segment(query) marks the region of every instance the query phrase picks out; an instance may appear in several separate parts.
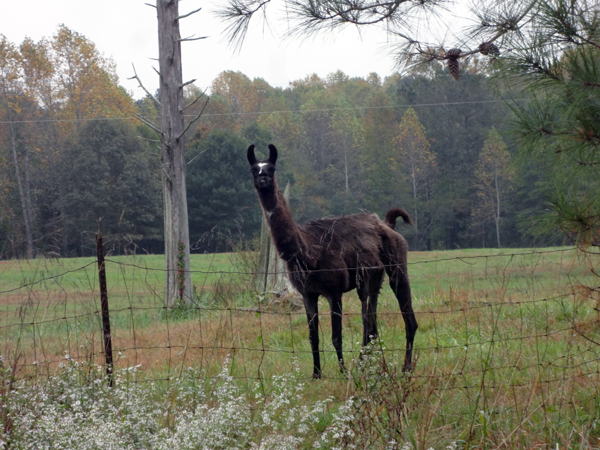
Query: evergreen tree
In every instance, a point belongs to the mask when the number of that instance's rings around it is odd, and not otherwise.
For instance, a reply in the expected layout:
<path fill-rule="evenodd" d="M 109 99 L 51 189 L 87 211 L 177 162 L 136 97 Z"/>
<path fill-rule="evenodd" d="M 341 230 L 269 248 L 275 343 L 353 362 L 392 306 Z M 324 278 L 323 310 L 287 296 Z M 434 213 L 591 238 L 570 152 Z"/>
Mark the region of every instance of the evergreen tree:
<path fill-rule="evenodd" d="M 55 206 L 63 217 L 62 223 L 68 228 L 64 231 L 68 239 L 67 244 L 72 253 L 80 255 L 95 254 L 95 235 L 99 230 L 105 237 L 105 241 L 112 241 L 113 246 L 118 250 L 129 244 L 138 245 L 143 241 L 148 244 L 155 240 L 161 240 L 161 198 L 158 173 L 152 170 L 147 150 L 131 125 L 125 122 L 113 121 L 91 121 L 82 125 L 75 140 L 61 156 L 62 178 L 65 190 Z"/>
<path fill-rule="evenodd" d="M 535 22 L 528 40 L 516 40 L 516 52 L 505 63 L 505 74 L 512 83 L 517 79 L 531 97 L 525 106 L 515 102 L 514 109 L 516 118 L 513 124 L 521 161 L 539 164 L 542 176 L 554 185 L 550 195 L 551 213 L 544 215 L 540 230 L 547 232 L 557 228 L 584 245 L 600 243 L 600 92 L 598 88 L 600 71 L 600 5 L 583 2 L 567 2 L 556 0 L 537 4 Z"/>
<path fill-rule="evenodd" d="M 252 182 L 244 152 L 248 145 L 248 141 L 235 131 L 212 131 L 203 138 L 188 145 L 188 158 L 190 162 L 187 173 L 187 193 L 189 209 L 190 236 L 193 252 L 223 252 L 232 250 L 232 245 L 245 238 L 251 239 L 260 229 L 261 210 L 256 200 L 256 194 Z M 258 130 L 247 131 L 255 139 Z M 262 140 L 268 140 L 268 136 L 263 136 Z"/>

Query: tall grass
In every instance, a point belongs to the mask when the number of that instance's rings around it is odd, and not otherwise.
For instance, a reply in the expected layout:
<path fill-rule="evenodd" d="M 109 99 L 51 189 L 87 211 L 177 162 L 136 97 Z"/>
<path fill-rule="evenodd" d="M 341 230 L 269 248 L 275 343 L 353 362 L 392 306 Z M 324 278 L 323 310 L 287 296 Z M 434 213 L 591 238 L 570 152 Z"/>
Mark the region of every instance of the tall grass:
<path fill-rule="evenodd" d="M 417 362 L 413 374 L 400 373 L 405 342 L 404 328 L 396 300 L 387 287 L 382 290 L 379 309 L 380 340 L 360 358 L 362 333 L 360 303 L 354 292 L 344 296 L 343 347 L 351 362 L 348 374 L 338 373 L 326 301 L 322 303 L 321 319 L 324 380 L 309 382 L 312 361 L 304 312 L 264 303 L 253 289 L 251 271 L 253 254 L 191 256 L 196 299 L 192 306 L 167 310 L 162 303 L 162 258 L 155 256 L 110 258 L 107 265 L 116 370 L 138 367 L 130 377 L 141 390 L 160 387 L 164 395 L 185 378 L 190 366 L 207 389 L 223 381 L 223 362 L 229 360 L 226 373 L 240 400 L 251 411 L 260 410 L 253 389 L 258 382 L 266 402 L 283 375 L 290 384 L 304 384 L 302 395 L 294 403 L 312 412 L 308 434 L 286 428 L 289 447 L 264 447 L 265 436 L 244 440 L 246 447 L 257 444 L 261 448 L 335 447 L 374 448 L 532 448 L 599 448 L 600 384 L 600 345 L 598 276 L 594 272 L 599 254 L 583 254 L 571 249 L 466 250 L 409 254 L 409 268 L 414 304 L 420 326 L 415 343 Z M 91 260 L 7 262 L 0 266 L 0 336 L 5 367 L 10 367 L 10 379 L 21 379 L 29 386 L 45 386 L 64 374 L 65 355 L 90 367 L 102 361 L 96 269 Z M 149 403 L 170 401 L 152 390 L 143 394 Z M 172 433 L 177 425 L 159 422 Z M 279 412 L 271 420 L 284 426 Z M 286 439 L 273 432 L 279 443 Z M 4 395 L 11 390 L 5 380 Z M 217 404 L 213 398 L 206 407 Z"/>

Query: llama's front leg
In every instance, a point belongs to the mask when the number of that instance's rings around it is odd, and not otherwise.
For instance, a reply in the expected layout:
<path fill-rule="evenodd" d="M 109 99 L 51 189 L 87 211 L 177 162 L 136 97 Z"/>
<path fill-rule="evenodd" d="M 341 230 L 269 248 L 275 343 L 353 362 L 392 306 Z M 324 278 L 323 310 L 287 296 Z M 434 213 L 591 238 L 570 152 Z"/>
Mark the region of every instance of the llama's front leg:
<path fill-rule="evenodd" d="M 414 312 L 412 303 L 410 286 L 408 276 L 406 271 L 406 267 L 397 267 L 390 276 L 390 285 L 398 300 L 400 308 L 405 324 L 406 339 L 407 343 L 403 372 L 412 370 L 412 359 L 413 345 L 418 325 Z"/>
<path fill-rule="evenodd" d="M 311 346 L 313 358 L 313 379 L 321 379 L 321 368 L 319 348 L 319 336 L 318 299 L 318 295 L 307 295 L 303 296 L 304 304 L 307 316 L 309 331 L 309 338 Z"/>
<path fill-rule="evenodd" d="M 341 373 L 345 373 L 345 369 L 343 357 L 342 342 L 342 294 L 337 294 L 329 298 L 328 297 L 331 312 L 332 334 L 332 342 L 336 352 Z"/>

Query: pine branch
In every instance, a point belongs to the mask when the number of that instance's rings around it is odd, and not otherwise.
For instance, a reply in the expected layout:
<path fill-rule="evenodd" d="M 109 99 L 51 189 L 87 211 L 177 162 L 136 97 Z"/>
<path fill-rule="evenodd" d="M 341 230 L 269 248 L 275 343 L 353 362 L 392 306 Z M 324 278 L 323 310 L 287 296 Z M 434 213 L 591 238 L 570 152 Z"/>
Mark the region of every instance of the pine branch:
<path fill-rule="evenodd" d="M 252 18 L 258 12 L 264 10 L 271 0 L 230 0 L 223 8 L 216 11 L 216 15 L 229 24 L 226 28 L 225 32 L 228 36 L 229 41 L 235 50 L 239 50 L 243 44 L 248 30 L 249 24 Z"/>

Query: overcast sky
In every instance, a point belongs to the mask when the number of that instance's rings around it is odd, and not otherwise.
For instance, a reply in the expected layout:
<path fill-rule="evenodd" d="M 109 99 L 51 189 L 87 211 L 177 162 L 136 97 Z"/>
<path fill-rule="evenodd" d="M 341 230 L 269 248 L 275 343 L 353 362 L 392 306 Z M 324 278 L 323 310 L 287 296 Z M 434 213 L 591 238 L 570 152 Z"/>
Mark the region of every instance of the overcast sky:
<path fill-rule="evenodd" d="M 225 26 L 214 14 L 215 0 L 185 0 L 180 3 L 180 14 L 202 7 L 202 11 L 181 22 L 181 36 L 209 36 L 203 40 L 183 44 L 183 63 L 184 81 L 195 78 L 197 87 L 206 88 L 219 73 L 225 70 L 241 71 L 251 78 L 262 77 L 272 86 L 287 87 L 289 82 L 316 72 L 321 78 L 339 69 L 351 76 L 365 77 L 371 72 L 376 72 L 383 78 L 394 72 L 394 64 L 386 34 L 382 30 L 364 29 L 360 33 L 354 28 L 321 35 L 316 39 L 284 40 L 281 35 L 285 29 L 285 20 L 270 20 L 270 30 L 257 20 L 240 52 L 236 53 L 228 46 L 223 33 Z M 55 34 L 59 25 L 63 24 L 72 30 L 82 34 L 95 43 L 99 51 L 116 62 L 120 83 L 137 98 L 144 96 L 135 81 L 126 79 L 133 75 L 132 63 L 148 89 L 154 91 L 158 85 L 157 76 L 152 67 L 157 67 L 157 62 L 152 60 L 158 55 L 156 10 L 144 4 L 153 0 L 21 0 L 3 2 L 0 18 L 0 33 L 13 43 L 20 44 L 26 36 L 36 41 Z M 274 4 L 269 12 L 275 17 Z"/>

